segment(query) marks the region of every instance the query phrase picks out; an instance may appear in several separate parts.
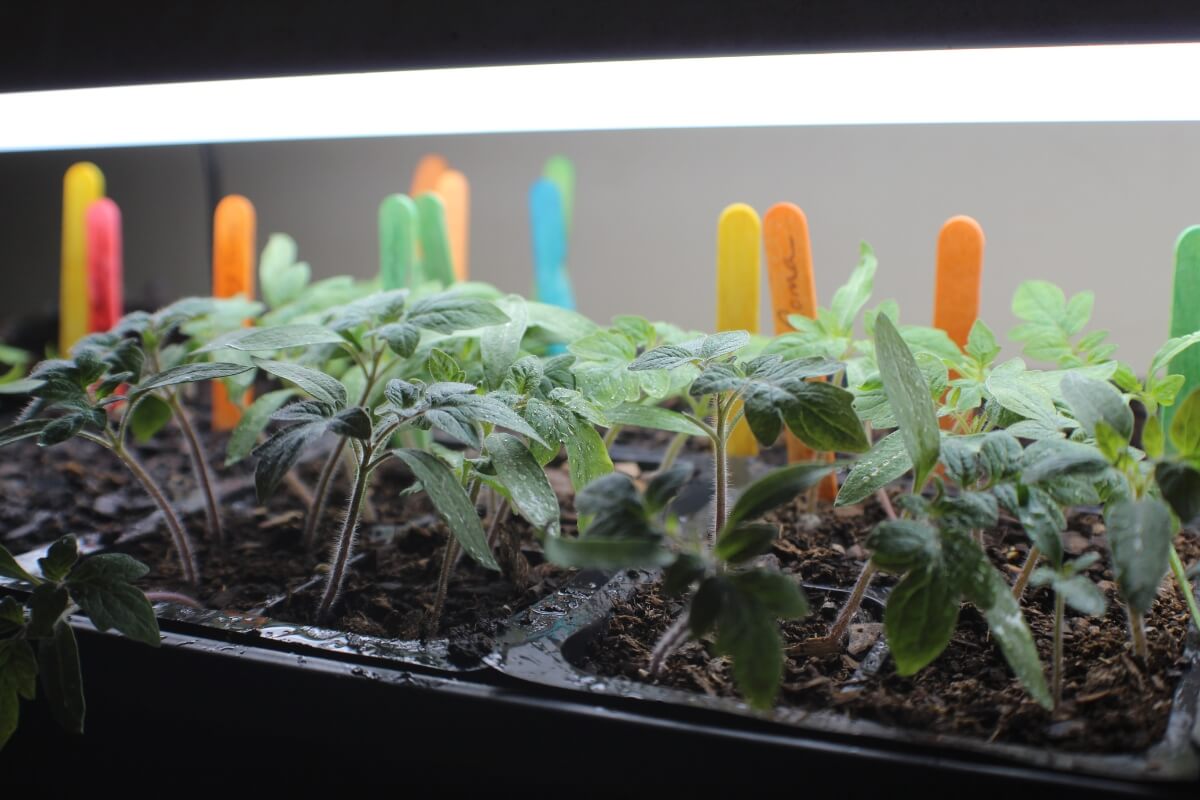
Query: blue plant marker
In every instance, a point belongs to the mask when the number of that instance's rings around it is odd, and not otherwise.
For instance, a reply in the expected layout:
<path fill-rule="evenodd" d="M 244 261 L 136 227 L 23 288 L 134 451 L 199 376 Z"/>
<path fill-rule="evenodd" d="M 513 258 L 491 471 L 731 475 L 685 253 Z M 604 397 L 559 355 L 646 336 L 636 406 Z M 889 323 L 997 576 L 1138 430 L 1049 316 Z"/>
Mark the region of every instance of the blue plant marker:
<path fill-rule="evenodd" d="M 529 199 L 534 264 L 535 296 L 540 302 L 574 310 L 575 304 L 566 265 L 567 249 L 567 235 L 564 209 L 559 189 L 551 179 L 543 178 L 535 182 L 530 190 Z"/>
<path fill-rule="evenodd" d="M 404 288 L 416 283 L 417 210 L 412 200 L 404 194 L 393 194 L 384 199 L 379 208 L 380 275 L 382 288 L 388 290 Z"/>

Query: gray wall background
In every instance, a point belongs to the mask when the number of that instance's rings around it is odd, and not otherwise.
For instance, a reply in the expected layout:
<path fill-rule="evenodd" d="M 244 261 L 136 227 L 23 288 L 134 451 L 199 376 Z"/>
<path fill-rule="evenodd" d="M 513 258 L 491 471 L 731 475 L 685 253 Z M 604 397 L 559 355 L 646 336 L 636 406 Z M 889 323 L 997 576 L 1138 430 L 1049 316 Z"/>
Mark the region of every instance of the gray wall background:
<path fill-rule="evenodd" d="M 1174 240 L 1186 226 L 1200 222 L 1200 124 L 1127 123 L 776 128 L 485 135 L 217 145 L 212 151 L 224 191 L 246 194 L 258 208 L 260 248 L 271 231 L 290 232 L 318 277 L 344 273 L 368 276 L 377 270 L 375 209 L 383 195 L 408 189 L 414 165 L 426 152 L 440 152 L 471 181 L 471 276 L 519 293 L 529 291 L 531 269 L 526 193 L 549 154 L 564 153 L 576 162 L 578 182 L 570 267 L 580 310 L 601 321 L 617 313 L 635 313 L 707 330 L 714 320 L 714 225 L 723 206 L 741 200 L 763 212 L 780 199 L 798 203 L 808 213 L 822 303 L 855 264 L 859 240 L 871 242 L 881 260 L 874 299 L 896 298 L 907 322 L 927 322 L 931 315 L 936 236 L 942 221 L 957 213 L 975 216 L 986 231 L 983 316 L 1001 332 L 1014 322 L 1008 306 L 1015 286 L 1025 278 L 1049 278 L 1071 293 L 1088 287 L 1097 294 L 1093 325 L 1111 330 L 1121 355 L 1141 370 L 1166 335 Z M 207 290 L 209 233 L 200 147 L 184 146 L 0 155 L 0 314 L 6 322 L 37 310 L 52 310 L 56 302 L 62 174 L 72 162 L 86 158 L 99 164 L 124 215 L 128 297 L 164 300 Z M 763 278 L 764 331 L 768 306 Z"/>

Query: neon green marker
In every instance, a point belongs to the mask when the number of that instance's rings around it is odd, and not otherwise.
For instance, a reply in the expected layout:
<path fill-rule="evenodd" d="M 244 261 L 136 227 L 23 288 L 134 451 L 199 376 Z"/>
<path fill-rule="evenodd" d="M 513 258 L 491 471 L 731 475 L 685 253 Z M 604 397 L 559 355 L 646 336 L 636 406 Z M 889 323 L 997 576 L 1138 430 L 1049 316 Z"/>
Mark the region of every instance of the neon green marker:
<path fill-rule="evenodd" d="M 416 255 L 417 235 L 417 207 L 407 195 L 393 193 L 380 203 L 379 214 L 380 275 L 383 289 L 388 290 L 409 287 L 414 281 L 417 263 Z"/>
<path fill-rule="evenodd" d="M 439 196 L 433 193 L 426 193 L 415 197 L 415 202 L 418 215 L 418 229 L 422 256 L 421 279 L 440 282 L 443 287 L 451 287 L 455 281 L 453 263 L 446 224 L 444 204 Z"/>

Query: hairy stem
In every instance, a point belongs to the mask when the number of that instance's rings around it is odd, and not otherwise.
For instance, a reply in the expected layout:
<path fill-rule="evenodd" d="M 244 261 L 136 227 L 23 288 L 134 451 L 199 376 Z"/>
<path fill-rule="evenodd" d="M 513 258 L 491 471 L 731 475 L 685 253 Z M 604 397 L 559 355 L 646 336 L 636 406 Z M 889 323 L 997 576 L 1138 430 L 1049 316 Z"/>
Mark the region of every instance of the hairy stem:
<path fill-rule="evenodd" d="M 190 460 L 204 499 L 208 533 L 217 546 L 223 548 L 225 544 L 224 532 L 220 517 L 218 500 L 215 487 L 208 462 L 189 415 L 176 394 L 172 393 L 167 401 L 184 436 Z"/>
<path fill-rule="evenodd" d="M 1200 631 L 1200 607 L 1197 603 L 1195 593 L 1187 577 L 1185 568 L 1176 549 L 1172 543 L 1169 554 L 1170 565 L 1175 577 L 1177 585 L 1188 607 L 1194 625 Z"/>
<path fill-rule="evenodd" d="M 303 542 L 306 548 L 312 549 L 316 546 L 317 531 L 320 521 L 324 514 L 328 492 L 333 477 L 340 463 L 341 454 L 346 445 L 346 437 L 340 437 L 324 463 L 313 491 L 313 500 L 306 520 L 303 538 Z"/>
<path fill-rule="evenodd" d="M 863 598 L 877 569 L 873 562 L 868 560 L 857 578 L 850 597 L 838 615 L 825 638 L 837 643 L 845 635 L 850 623 L 861 604 Z"/>
<path fill-rule="evenodd" d="M 715 484 L 714 499 L 715 507 L 712 527 L 709 538 L 709 549 L 715 546 L 717 536 L 727 519 L 727 497 L 728 485 L 725 427 L 727 408 L 723 406 L 720 394 L 715 397 L 715 436 L 713 440 L 714 452 L 714 476 Z"/>
<path fill-rule="evenodd" d="M 1053 650 L 1052 681 L 1054 708 L 1058 709 L 1062 703 L 1063 675 L 1063 632 L 1065 605 L 1065 599 L 1061 594 L 1056 592 L 1055 597 L 1055 606 Z"/>
<path fill-rule="evenodd" d="M 196 599 L 183 593 L 166 591 L 151 591 L 144 594 L 151 603 L 168 602 L 186 606 L 191 608 L 200 609 L 204 607 Z"/>
<path fill-rule="evenodd" d="M 648 665 L 648 670 L 651 675 L 659 675 L 666 660 L 687 638 L 689 631 L 689 612 L 685 611 L 677 618 L 657 642 L 651 653 Z"/>
<path fill-rule="evenodd" d="M 317 614 L 319 623 L 327 621 L 335 602 L 340 594 L 353 548 L 362 501 L 366 493 L 370 472 L 366 467 L 370 454 L 369 448 L 365 448 L 364 463 L 358 468 L 347 511 L 336 543 L 328 580 Z"/>
<path fill-rule="evenodd" d="M 163 515 L 179 561 L 185 582 L 194 586 L 198 584 L 198 572 L 190 540 L 179 518 L 165 494 L 154 480 L 135 457 L 122 447 L 113 447 L 113 451 L 127 467 L 151 497 Z"/>
<path fill-rule="evenodd" d="M 427 635 L 435 636 L 440 626 L 440 622 L 448 592 L 449 583 L 460 548 L 458 540 L 452 536 L 448 540 L 444 554 L 434 601 L 425 625 Z"/>
<path fill-rule="evenodd" d="M 1145 663 L 1148 661 L 1148 649 L 1145 634 L 1142 616 L 1131 607 L 1127 606 L 1129 625 L 1132 645 L 1135 655 Z"/>
<path fill-rule="evenodd" d="M 1041 555 L 1040 549 L 1035 545 L 1030 548 L 1021 570 L 1014 583 L 1012 591 L 1013 597 L 1019 602 L 1023 596 L 1024 591 Z"/>

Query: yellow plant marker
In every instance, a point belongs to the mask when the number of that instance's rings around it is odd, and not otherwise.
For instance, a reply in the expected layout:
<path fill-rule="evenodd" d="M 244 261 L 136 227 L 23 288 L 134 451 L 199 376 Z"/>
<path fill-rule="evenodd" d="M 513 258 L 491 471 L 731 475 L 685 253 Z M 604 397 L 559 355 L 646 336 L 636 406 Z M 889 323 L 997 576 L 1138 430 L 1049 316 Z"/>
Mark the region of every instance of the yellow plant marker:
<path fill-rule="evenodd" d="M 721 213 L 718 224 L 717 249 L 717 302 L 716 331 L 747 330 L 753 335 L 759 332 L 759 320 L 761 224 L 757 213 L 749 205 L 738 203 L 729 206 Z M 758 445 L 744 419 L 738 423 L 729 439 L 727 453 L 730 457 L 749 457 L 758 454 Z"/>
<path fill-rule="evenodd" d="M 91 203 L 105 195 L 105 180 L 103 174 L 94 163 L 80 162 L 71 166 L 64 175 L 61 254 L 60 291 L 59 350 L 64 358 L 76 341 L 88 333 L 89 309 L 89 297 L 87 283 L 87 243 L 86 212 Z"/>
<path fill-rule="evenodd" d="M 439 176 L 434 192 L 442 198 L 445 210 L 446 227 L 455 278 L 459 282 L 468 280 L 469 276 L 468 256 L 469 252 L 469 184 L 464 174 L 456 170 L 447 170 Z"/>
<path fill-rule="evenodd" d="M 255 259 L 256 218 L 254 207 L 248 199 L 239 195 L 228 195 L 219 202 L 214 215 L 213 232 L 213 296 L 221 298 L 243 295 L 247 300 L 255 297 L 254 273 Z M 241 408 L 230 400 L 224 382 L 216 381 L 212 385 L 212 425 L 215 430 L 231 430 L 241 418 Z M 248 390 L 241 401 L 243 406 L 249 405 L 253 398 L 252 392 Z"/>
<path fill-rule="evenodd" d="M 933 326 L 946 332 L 953 341 L 961 347 L 965 347 L 970 330 L 977 318 L 979 309 L 984 246 L 984 233 L 978 222 L 969 216 L 954 216 L 944 224 L 938 238 Z"/>
<path fill-rule="evenodd" d="M 446 159 L 439 154 L 427 154 L 420 159 L 415 170 L 409 196 L 414 198 L 421 194 L 436 191 L 437 183 L 441 176 L 449 168 Z"/>
<path fill-rule="evenodd" d="M 763 219 L 763 238 L 772 303 L 772 317 L 776 336 L 793 330 L 787 318 L 792 315 L 799 315 L 815 319 L 817 311 L 817 295 L 813 270 L 810 238 L 806 216 L 799 207 L 791 203 L 778 203 L 767 211 Z M 817 454 L 786 429 L 784 433 L 789 463 L 813 461 Z M 820 484 L 819 499 L 831 501 L 836 498 L 838 487 L 836 474 L 829 474 Z M 826 453 L 825 460 L 833 460 L 833 453 Z"/>

